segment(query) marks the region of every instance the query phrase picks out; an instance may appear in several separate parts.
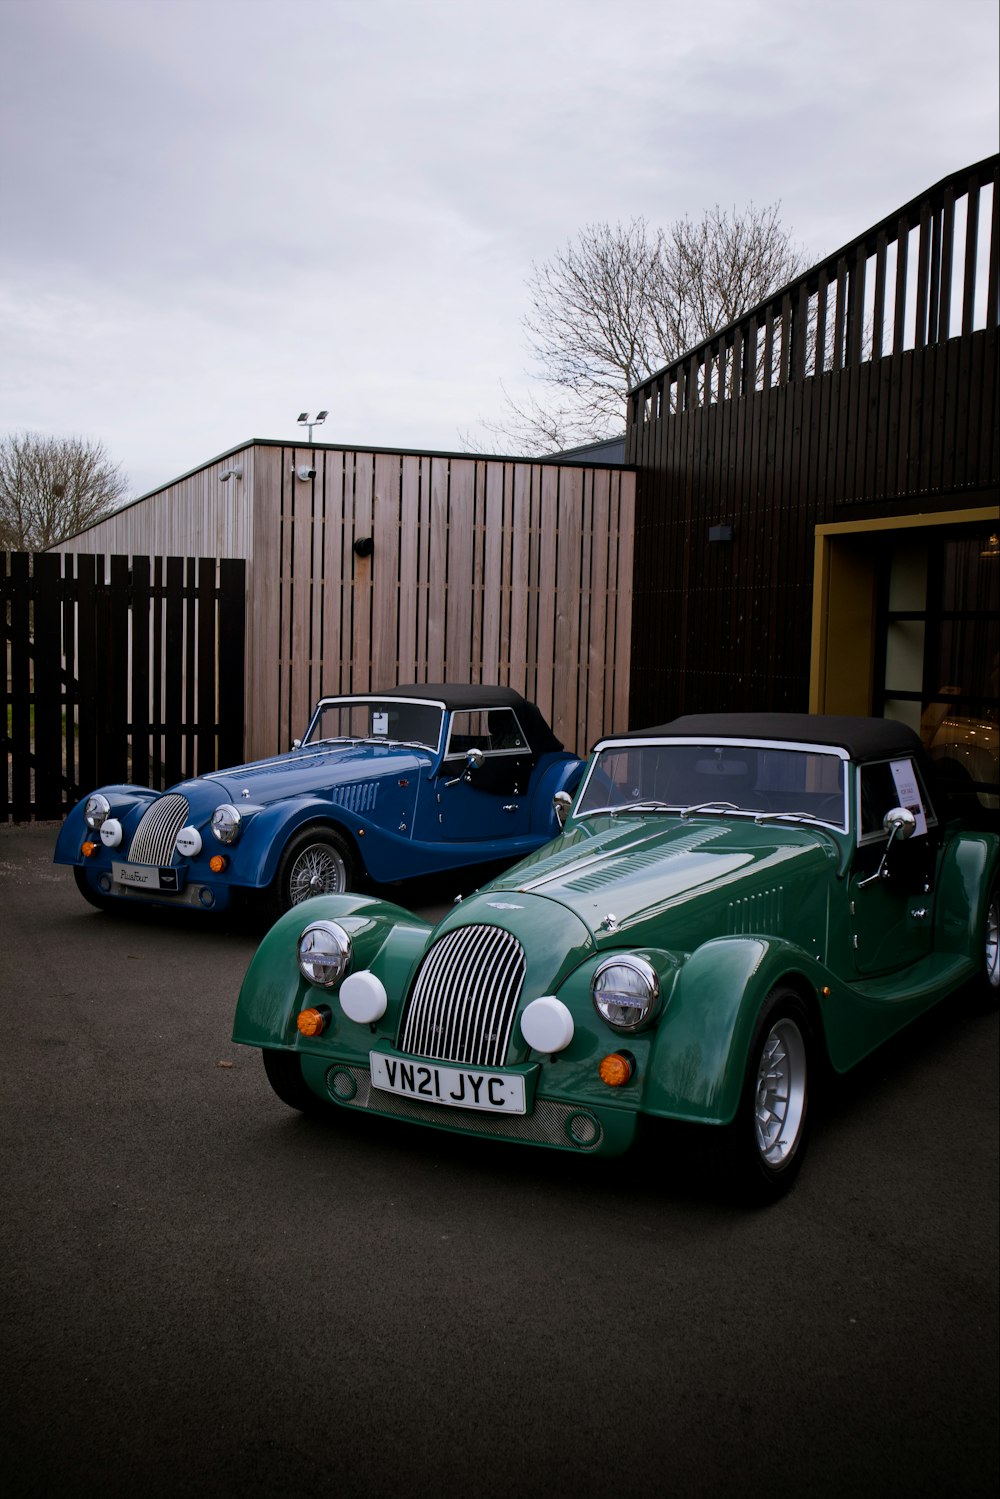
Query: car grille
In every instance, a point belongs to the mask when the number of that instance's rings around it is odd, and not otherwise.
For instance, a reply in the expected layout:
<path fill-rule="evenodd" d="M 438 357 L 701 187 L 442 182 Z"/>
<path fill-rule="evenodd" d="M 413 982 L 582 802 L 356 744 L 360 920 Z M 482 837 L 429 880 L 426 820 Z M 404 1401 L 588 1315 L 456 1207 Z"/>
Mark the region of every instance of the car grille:
<path fill-rule="evenodd" d="M 400 1043 L 403 1050 L 424 1057 L 479 1066 L 503 1065 L 525 974 L 525 955 L 517 939 L 501 928 L 479 924 L 450 932 L 431 947 L 419 970 L 405 1016 Z"/>
<path fill-rule="evenodd" d="M 186 822 L 188 815 L 188 802 L 182 794 L 170 793 L 155 800 L 140 821 L 130 847 L 129 858 L 131 862 L 159 866 L 170 864 L 173 857 L 177 835 Z"/>

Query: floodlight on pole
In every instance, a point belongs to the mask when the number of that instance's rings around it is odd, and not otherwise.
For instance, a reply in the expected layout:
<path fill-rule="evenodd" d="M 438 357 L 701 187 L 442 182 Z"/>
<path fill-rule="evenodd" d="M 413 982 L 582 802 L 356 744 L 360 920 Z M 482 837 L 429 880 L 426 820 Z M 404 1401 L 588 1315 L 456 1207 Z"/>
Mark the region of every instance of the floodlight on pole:
<path fill-rule="evenodd" d="M 310 417 L 308 413 L 304 411 L 300 414 L 297 420 L 299 425 L 307 427 L 308 433 L 308 441 L 312 443 L 313 428 L 324 423 L 329 413 L 327 409 L 318 412 L 315 417 Z"/>

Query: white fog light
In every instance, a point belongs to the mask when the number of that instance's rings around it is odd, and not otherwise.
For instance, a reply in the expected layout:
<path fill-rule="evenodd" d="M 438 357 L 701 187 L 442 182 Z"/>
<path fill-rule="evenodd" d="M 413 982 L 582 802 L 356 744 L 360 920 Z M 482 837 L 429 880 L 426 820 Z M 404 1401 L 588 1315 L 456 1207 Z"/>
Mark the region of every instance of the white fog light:
<path fill-rule="evenodd" d="M 115 848 L 119 846 L 122 840 L 123 834 L 122 826 L 119 820 L 110 817 L 105 819 L 100 829 L 100 836 L 102 844 L 108 848 Z"/>
<path fill-rule="evenodd" d="M 176 850 L 182 857 L 190 859 L 196 858 L 202 851 L 202 839 L 199 831 L 194 827 L 189 825 L 181 829 L 176 838 Z"/>
<path fill-rule="evenodd" d="M 575 1027 L 571 1012 L 563 1002 L 551 995 L 534 1000 L 525 1009 L 519 1021 L 522 1033 L 530 1048 L 543 1053 L 551 1054 L 565 1049 L 572 1041 Z"/>
<path fill-rule="evenodd" d="M 379 978 L 367 971 L 361 971 L 346 978 L 341 985 L 338 996 L 344 1012 L 349 1019 L 360 1024 L 373 1024 L 385 1014 L 387 1007 L 387 993 Z"/>

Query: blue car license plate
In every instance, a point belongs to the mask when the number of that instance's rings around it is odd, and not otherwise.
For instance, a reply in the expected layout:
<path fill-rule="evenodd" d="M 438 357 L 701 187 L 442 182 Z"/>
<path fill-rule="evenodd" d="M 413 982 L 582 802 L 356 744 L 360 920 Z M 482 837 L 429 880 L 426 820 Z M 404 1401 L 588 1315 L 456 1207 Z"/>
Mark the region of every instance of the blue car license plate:
<path fill-rule="evenodd" d="M 150 866 L 114 861 L 112 865 L 113 880 L 117 883 L 128 887 L 152 890 L 163 893 L 177 893 L 180 889 L 180 871 L 175 868 Z"/>
<path fill-rule="evenodd" d="M 431 1062 L 408 1061 L 373 1050 L 370 1054 L 371 1083 L 376 1088 L 429 1103 L 500 1113 L 526 1114 L 525 1080 L 522 1075 L 458 1067 Z"/>

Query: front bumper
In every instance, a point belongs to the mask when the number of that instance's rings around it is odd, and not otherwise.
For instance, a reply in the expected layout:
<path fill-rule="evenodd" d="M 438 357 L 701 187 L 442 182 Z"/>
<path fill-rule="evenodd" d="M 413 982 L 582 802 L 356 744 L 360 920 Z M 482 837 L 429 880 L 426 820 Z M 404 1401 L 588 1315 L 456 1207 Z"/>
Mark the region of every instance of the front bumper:
<path fill-rule="evenodd" d="M 485 1137 L 607 1157 L 621 1154 L 630 1147 L 636 1137 L 638 1117 L 637 1111 L 536 1096 L 526 1114 L 492 1113 L 422 1102 L 372 1087 L 370 1069 L 354 1061 L 341 1062 L 301 1053 L 303 1077 L 315 1094 L 344 1108 L 396 1118 L 459 1134 Z"/>

